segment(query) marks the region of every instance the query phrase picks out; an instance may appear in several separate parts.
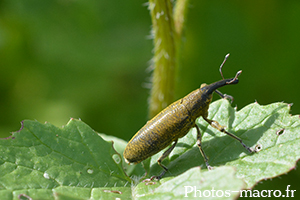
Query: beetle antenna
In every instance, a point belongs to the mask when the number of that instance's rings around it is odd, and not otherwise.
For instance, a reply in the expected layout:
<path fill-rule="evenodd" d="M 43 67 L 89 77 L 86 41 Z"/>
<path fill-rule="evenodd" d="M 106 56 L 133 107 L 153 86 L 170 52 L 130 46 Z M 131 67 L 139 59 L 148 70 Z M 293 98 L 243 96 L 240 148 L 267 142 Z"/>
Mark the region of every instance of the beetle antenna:
<path fill-rule="evenodd" d="M 224 77 L 222 72 L 222 68 L 223 66 L 230 54 L 228 53 L 225 57 L 221 65 L 220 66 L 219 70 L 221 75 L 224 81 Z"/>
<path fill-rule="evenodd" d="M 242 72 L 242 70 L 241 70 L 237 72 L 235 77 L 233 78 L 235 79 L 230 80 L 232 81 L 226 82 L 226 84 L 230 84 L 235 81 Z"/>

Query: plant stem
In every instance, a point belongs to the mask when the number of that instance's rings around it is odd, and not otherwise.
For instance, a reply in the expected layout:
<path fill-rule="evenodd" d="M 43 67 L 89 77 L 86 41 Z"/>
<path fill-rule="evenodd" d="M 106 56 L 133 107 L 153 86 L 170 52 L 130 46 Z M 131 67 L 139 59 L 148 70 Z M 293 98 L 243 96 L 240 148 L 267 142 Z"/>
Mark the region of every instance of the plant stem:
<path fill-rule="evenodd" d="M 178 59 L 179 49 L 181 42 L 182 33 L 188 0 L 177 0 L 176 2 L 174 16 L 173 13 L 173 5 L 171 0 L 149 0 L 149 6 L 152 22 L 152 31 L 154 43 L 154 55 L 152 67 L 154 70 L 152 77 L 152 84 L 151 95 L 149 99 L 149 118 L 153 117 L 168 105 L 174 101 L 175 78 L 176 70 L 178 67 L 179 60 Z"/>
<path fill-rule="evenodd" d="M 176 34 L 174 25 L 172 8 L 172 4 L 170 0 L 149 0 L 149 7 L 151 15 L 153 27 L 152 29 L 154 38 L 154 53 L 153 64 L 154 70 L 152 78 L 152 86 L 150 99 L 149 116 L 151 118 L 154 116 L 173 101 L 174 93 L 175 72 L 176 58 L 175 59 L 176 53 L 175 40 Z"/>
<path fill-rule="evenodd" d="M 187 6 L 189 2 L 189 0 L 177 0 L 175 5 L 174 14 L 174 19 L 175 27 L 179 40 L 181 39 L 184 25 L 185 19 L 186 21 L 187 10 Z"/>

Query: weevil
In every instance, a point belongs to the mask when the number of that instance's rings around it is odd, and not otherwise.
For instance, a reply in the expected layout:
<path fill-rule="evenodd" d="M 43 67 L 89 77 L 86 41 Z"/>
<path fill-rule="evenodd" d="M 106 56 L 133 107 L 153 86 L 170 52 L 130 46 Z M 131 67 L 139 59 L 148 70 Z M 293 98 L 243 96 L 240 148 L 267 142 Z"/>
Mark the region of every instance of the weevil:
<path fill-rule="evenodd" d="M 146 123 L 132 138 L 128 143 L 124 151 L 123 155 L 127 163 L 138 163 L 166 148 L 173 142 L 172 146 L 167 149 L 157 161 L 159 165 L 163 168 L 163 172 L 157 176 L 152 176 L 150 180 L 156 179 L 160 180 L 168 170 L 168 168 L 162 164 L 163 159 L 167 157 L 177 144 L 178 139 L 186 135 L 192 127 L 197 129 L 197 145 L 204 159 L 206 165 L 209 170 L 213 168 L 208 164 L 208 159 L 202 147 L 202 135 L 198 126 L 195 122 L 201 115 L 205 121 L 213 127 L 239 141 L 245 149 L 246 148 L 251 154 L 255 150 L 245 145 L 241 139 L 233 134 L 226 131 L 224 126 L 222 126 L 216 121 L 208 119 L 208 109 L 211 102 L 213 92 L 215 92 L 223 98 L 233 99 L 230 95 L 223 94 L 217 89 L 226 85 L 238 84 L 238 77 L 242 71 L 238 71 L 235 77 L 230 79 L 224 79 L 222 72 L 222 67 L 229 55 L 227 54 L 220 67 L 220 72 L 223 80 L 207 85 L 208 84 L 203 84 L 197 89 L 193 91 L 181 99 L 178 100 L 167 107 Z"/>

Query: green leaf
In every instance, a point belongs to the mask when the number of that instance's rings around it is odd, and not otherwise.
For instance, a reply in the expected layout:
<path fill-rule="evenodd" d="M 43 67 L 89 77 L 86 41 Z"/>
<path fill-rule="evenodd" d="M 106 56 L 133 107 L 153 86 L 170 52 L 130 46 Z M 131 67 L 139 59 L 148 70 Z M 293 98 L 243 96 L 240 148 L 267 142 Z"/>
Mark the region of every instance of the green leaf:
<path fill-rule="evenodd" d="M 38 122 L 26 120 L 22 122 L 22 127 L 20 131 L 14 133 L 11 138 L 4 140 L 0 140 L 0 196 L 6 199 L 17 199 L 18 195 L 25 194 L 34 199 L 52 199 L 60 195 L 86 199 L 96 196 L 108 196 L 115 195 L 120 197 L 120 195 L 107 190 L 118 191 L 121 186 L 123 194 L 130 191 L 130 180 L 123 171 L 121 159 L 116 159 L 115 155 L 117 154 L 113 148 L 112 143 L 104 140 L 88 126 L 82 122 L 78 120 L 71 119 L 67 125 L 61 129 L 54 126 L 48 123 L 42 124 Z"/>
<path fill-rule="evenodd" d="M 122 155 L 122 162 L 125 163 L 125 161 L 123 155 L 124 150 L 127 144 L 127 142 L 119 138 L 113 136 L 107 135 L 101 133 L 100 135 L 104 140 L 109 141 L 113 141 L 114 147 L 114 149 L 120 154 L 118 155 Z M 145 170 L 143 166 L 141 164 L 135 165 L 131 165 L 125 164 L 123 167 L 125 171 L 128 176 L 132 176 L 133 179 L 136 180 L 140 179 L 145 174 Z M 135 177 L 137 178 L 133 178 L 133 176 Z"/>
<path fill-rule="evenodd" d="M 182 199 L 198 197 L 213 198 L 213 194 L 221 196 L 225 199 L 234 199 L 239 195 L 238 191 L 245 188 L 250 188 L 261 180 L 271 178 L 286 173 L 294 167 L 300 156 L 300 148 L 299 135 L 300 123 L 299 116 L 289 116 L 290 104 L 276 103 L 262 107 L 257 103 L 250 104 L 238 112 L 232 107 L 227 100 L 218 100 L 210 105 L 209 112 L 209 119 L 213 119 L 225 126 L 228 131 L 243 139 L 245 144 L 254 148 L 261 146 L 260 152 L 250 154 L 243 148 L 239 142 L 211 127 L 201 117 L 197 121 L 203 135 L 203 148 L 209 158 L 210 165 L 214 167 L 212 171 L 207 170 L 202 157 L 196 144 L 196 132 L 193 128 L 185 137 L 181 138 L 173 151 L 162 163 L 170 169 L 160 181 L 141 182 L 137 180 L 145 174 L 144 168 L 139 165 L 126 166 L 125 170 L 131 174 L 136 182 L 131 181 L 123 171 L 122 160 L 119 156 L 124 150 L 126 143 L 121 139 L 101 134 L 102 137 L 81 121 L 72 119 L 64 128 L 58 128 L 48 123 L 44 124 L 33 121 L 23 121 L 21 131 L 13 133 L 12 137 L 0 140 L 0 195 L 2 199 L 46 199 L 132 199 Z M 159 174 L 162 170 L 157 164 L 157 160 L 162 151 L 145 161 L 150 163 L 145 165 L 148 173 L 148 177 Z M 114 149 L 110 141 L 114 141 L 115 147 L 119 154 Z"/>
<path fill-rule="evenodd" d="M 220 197 L 224 199 L 234 199 L 240 194 L 237 192 L 230 192 L 233 191 L 238 191 L 245 187 L 245 183 L 240 179 L 235 176 L 235 171 L 233 167 L 222 166 L 212 172 L 202 170 L 198 167 L 192 168 L 180 175 L 174 178 L 167 178 L 163 179 L 159 182 L 143 182 L 139 184 L 135 187 L 133 192 L 134 196 L 133 197 L 137 199 L 186 199 L 198 197 L 204 197 L 209 199 Z M 226 196 L 229 198 L 224 198 Z"/>
<path fill-rule="evenodd" d="M 250 154 L 238 141 L 215 129 L 201 118 L 196 121 L 204 135 L 202 139 L 203 148 L 206 154 L 209 158 L 210 165 L 216 169 L 223 165 L 236 167 L 237 173 L 237 177 L 243 179 L 246 183 L 246 188 L 252 188 L 258 181 L 278 176 L 286 173 L 295 167 L 297 161 L 300 157 L 300 138 L 299 134 L 300 128 L 300 123 L 299 116 L 290 116 L 289 112 L 291 105 L 284 103 L 276 103 L 265 106 L 261 106 L 257 103 L 253 103 L 245 107 L 241 110 L 237 112 L 235 108 L 232 108 L 228 101 L 222 99 L 212 103 L 209 108 L 209 118 L 217 121 L 222 125 L 230 132 L 241 138 L 246 145 L 254 148 L 261 147 L 259 152 Z M 165 177 L 179 175 L 191 168 L 197 166 L 201 166 L 203 170 L 207 170 L 204 162 L 196 143 L 196 130 L 192 128 L 187 135 L 179 140 L 177 145 L 171 154 L 163 162 L 169 169 L 169 173 L 166 173 Z M 157 164 L 157 160 L 163 151 L 151 157 L 151 167 L 149 176 L 154 175 L 158 175 L 162 170 Z"/>

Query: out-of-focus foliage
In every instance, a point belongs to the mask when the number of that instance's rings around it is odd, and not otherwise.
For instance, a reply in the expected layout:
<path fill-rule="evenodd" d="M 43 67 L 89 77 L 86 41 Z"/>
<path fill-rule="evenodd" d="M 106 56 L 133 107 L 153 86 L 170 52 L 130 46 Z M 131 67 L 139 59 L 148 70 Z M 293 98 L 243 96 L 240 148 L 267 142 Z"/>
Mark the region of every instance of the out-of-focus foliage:
<path fill-rule="evenodd" d="M 149 76 L 146 70 L 151 57 L 152 41 L 146 39 L 150 29 L 150 22 L 148 10 L 141 2 L 134 3 L 110 1 L 69 1 L 57 0 L 33 1 L 8 0 L 1 2 L 0 9 L 0 99 L 1 118 L 0 122 L 1 132 L 7 132 L 19 129 L 20 121 L 24 119 L 36 119 L 41 122 L 48 121 L 57 125 L 63 125 L 72 117 L 88 121 L 95 130 L 127 139 L 134 132 L 147 120 L 147 100 L 148 90 L 143 85 Z"/>
<path fill-rule="evenodd" d="M 146 38 L 150 35 L 151 23 L 148 8 L 142 5 L 147 1 L 111 1 L 37 0 L 0 0 L 0 133 L 3 137 L 20 128 L 19 122 L 24 119 L 35 119 L 41 122 L 48 121 L 58 126 L 66 123 L 70 117 L 81 118 L 97 131 L 116 136 L 128 140 L 147 121 L 147 98 L 149 93 L 148 86 L 150 74 L 146 69 L 152 56 L 152 41 Z M 240 108 L 256 100 L 262 105 L 280 101 L 293 103 L 291 114 L 300 114 L 300 93 L 298 93 L 300 68 L 300 1 L 295 0 L 237 1 L 190 1 L 185 30 L 181 61 L 176 86 L 176 98 L 182 97 L 205 82 L 210 83 L 221 79 L 218 68 L 227 52 L 232 53 L 223 69 L 225 78 L 233 77 L 238 70 L 243 69 L 239 84 L 231 87 L 226 87 L 221 91 L 235 97 L 233 104 Z M 292 176 L 286 176 L 279 180 L 281 184 L 293 184 L 291 178 L 300 178 L 299 173 L 292 172 Z M 269 189 L 264 183 L 262 189 Z M 283 189 L 277 187 L 272 189 Z"/>
<path fill-rule="evenodd" d="M 147 7 L 140 2 L 88 1 L 66 1 L 2 0 L 0 5 L 0 55 L 1 129 L 12 131 L 18 129 L 20 120 L 26 119 L 36 119 L 40 121 L 48 121 L 57 125 L 65 124 L 72 117 L 81 118 L 98 131 L 128 139 L 146 121 L 148 86 L 150 74 L 146 69 L 151 58 L 152 41 L 148 39 L 151 23 Z M 221 78 L 218 68 L 225 54 L 230 51 L 231 55 L 223 69 L 224 77 L 233 77 L 238 69 L 244 70 L 238 86 L 225 88 L 221 90 L 231 94 L 235 97 L 235 104 L 240 108 L 256 100 L 261 104 L 265 104 L 277 101 L 295 103 L 292 108 L 292 114 L 300 113 L 300 95 L 295 90 L 299 83 L 298 79 L 300 60 L 298 54 L 300 50 L 300 1 L 245 1 L 220 1 L 216 2 L 190 1 L 180 71 L 177 83 L 177 99 L 198 87 L 203 82 L 211 83 Z"/>

